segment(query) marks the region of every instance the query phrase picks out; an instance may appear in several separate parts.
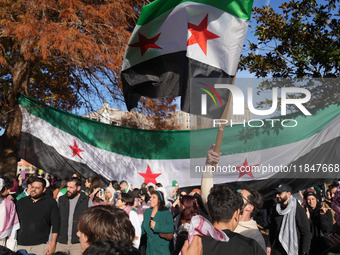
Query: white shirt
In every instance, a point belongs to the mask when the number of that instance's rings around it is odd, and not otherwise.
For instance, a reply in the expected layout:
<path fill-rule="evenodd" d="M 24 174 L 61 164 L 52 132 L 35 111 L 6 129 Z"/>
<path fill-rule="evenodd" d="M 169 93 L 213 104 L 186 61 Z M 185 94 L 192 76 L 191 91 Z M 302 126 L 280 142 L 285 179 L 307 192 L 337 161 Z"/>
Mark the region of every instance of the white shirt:
<path fill-rule="evenodd" d="M 133 246 L 138 249 L 140 244 L 141 234 L 141 224 L 138 216 L 136 212 L 132 210 L 131 210 L 129 214 L 129 218 L 135 230 L 135 236 L 139 238 L 133 241 Z"/>
<path fill-rule="evenodd" d="M 261 247 L 266 251 L 266 245 L 263 237 L 257 226 L 257 222 L 251 219 L 250 221 L 240 221 L 237 227 L 234 231 L 234 232 L 250 238 L 253 239 L 258 242 Z"/>

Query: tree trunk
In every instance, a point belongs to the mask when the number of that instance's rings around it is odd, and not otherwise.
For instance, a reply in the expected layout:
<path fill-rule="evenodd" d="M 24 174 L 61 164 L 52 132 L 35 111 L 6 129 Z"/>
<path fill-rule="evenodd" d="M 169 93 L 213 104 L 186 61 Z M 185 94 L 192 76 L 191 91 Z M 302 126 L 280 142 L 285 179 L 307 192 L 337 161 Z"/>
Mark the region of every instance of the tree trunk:
<path fill-rule="evenodd" d="M 29 62 L 19 57 L 14 66 L 10 68 L 12 73 L 13 81 L 11 94 L 9 96 L 8 100 L 9 110 L 7 113 L 6 120 L 7 124 L 5 129 L 5 133 L 0 137 L 0 176 L 6 175 L 12 177 L 16 175 L 17 163 L 20 159 L 19 155 L 20 139 L 20 134 L 22 122 L 22 117 L 20 109 L 17 100 L 19 93 L 28 94 L 27 92 L 28 84 L 32 66 Z"/>
<path fill-rule="evenodd" d="M 19 152 L 20 140 L 20 132 L 22 120 L 21 112 L 17 104 L 13 112 L 9 113 L 11 121 L 10 121 L 5 133 L 0 137 L 0 176 L 6 175 L 12 177 L 16 176 L 17 163 L 20 159 L 18 152 Z"/>

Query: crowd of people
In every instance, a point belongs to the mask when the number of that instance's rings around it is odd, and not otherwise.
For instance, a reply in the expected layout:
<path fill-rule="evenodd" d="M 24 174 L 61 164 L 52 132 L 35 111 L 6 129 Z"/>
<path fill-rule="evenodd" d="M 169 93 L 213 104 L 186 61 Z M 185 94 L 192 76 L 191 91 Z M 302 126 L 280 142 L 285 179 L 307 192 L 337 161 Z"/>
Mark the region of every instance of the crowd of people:
<path fill-rule="evenodd" d="M 269 255 L 340 254 L 340 190 L 338 180 L 326 185 L 312 187 L 294 194 L 292 187 L 284 183 L 275 188 L 275 201 L 264 203 L 263 195 L 254 189 L 236 190 L 228 184 L 214 185 L 210 173 L 202 177 L 202 186 L 191 190 L 180 188 L 178 181 L 173 180 L 170 193 L 161 183 L 153 184 L 143 183 L 140 187 L 134 188 L 126 181 L 112 181 L 106 184 L 98 177 L 84 179 L 76 173 L 71 177 L 61 180 L 56 178 L 32 175 L 24 178 L 20 174 L 14 181 L 7 177 L 0 178 L 0 254 L 73 255 L 140 254 L 144 255 L 163 254 L 175 255 L 212 254 L 265 254 Z M 207 164 L 219 163 L 219 155 L 210 148 L 207 155 Z"/>

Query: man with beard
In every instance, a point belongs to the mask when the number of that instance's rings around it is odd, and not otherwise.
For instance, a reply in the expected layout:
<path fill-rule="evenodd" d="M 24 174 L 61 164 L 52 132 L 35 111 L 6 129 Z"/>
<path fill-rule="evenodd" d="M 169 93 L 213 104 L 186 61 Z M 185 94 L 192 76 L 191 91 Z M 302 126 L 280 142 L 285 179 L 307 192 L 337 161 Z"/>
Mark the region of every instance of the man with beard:
<path fill-rule="evenodd" d="M 21 199 L 17 202 L 17 211 L 20 223 L 20 228 L 18 231 L 17 241 L 18 245 L 17 249 L 25 249 L 29 253 L 33 253 L 38 255 L 42 255 L 46 254 L 49 255 L 55 252 L 56 244 L 59 228 L 59 213 L 57 203 L 52 197 L 45 195 L 46 185 L 46 181 L 42 178 L 35 177 L 32 182 L 30 195 Z M 51 230 L 52 226 L 52 237 L 50 243 L 48 241 Z"/>
<path fill-rule="evenodd" d="M 73 177 L 67 181 L 67 193 L 58 199 L 60 218 L 60 227 L 57 246 L 57 250 L 65 252 L 71 255 L 81 255 L 81 248 L 79 238 L 76 234 L 78 232 L 77 223 L 79 217 L 85 210 L 93 205 L 92 201 L 85 193 L 80 191 L 81 187 L 81 183 L 80 179 L 76 177 Z"/>
<path fill-rule="evenodd" d="M 281 184 L 275 189 L 277 202 L 275 208 L 273 208 L 271 215 L 270 231 L 271 251 L 271 255 L 291 255 L 308 254 L 310 249 L 311 241 L 311 236 L 309 223 L 307 217 L 306 212 L 291 194 L 292 190 L 290 186 L 285 184 Z"/>

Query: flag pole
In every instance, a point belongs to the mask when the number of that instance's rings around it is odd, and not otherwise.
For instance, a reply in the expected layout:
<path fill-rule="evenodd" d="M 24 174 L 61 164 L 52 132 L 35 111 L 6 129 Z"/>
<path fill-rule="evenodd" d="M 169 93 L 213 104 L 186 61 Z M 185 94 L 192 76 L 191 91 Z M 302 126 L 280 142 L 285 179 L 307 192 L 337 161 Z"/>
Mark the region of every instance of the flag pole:
<path fill-rule="evenodd" d="M 216 168 L 217 164 L 208 164 L 211 168 L 209 172 L 202 173 L 201 184 L 201 196 L 205 207 L 208 209 L 207 205 L 207 201 L 208 195 L 210 192 L 210 188 L 213 187 L 213 177 L 212 172 L 214 172 Z M 224 132 L 224 127 L 225 129 L 226 124 L 220 124 L 217 135 L 216 140 L 214 151 L 218 153 L 220 152 L 221 145 Z M 229 108 L 231 100 L 231 92 L 229 92 L 229 94 L 227 104 L 221 116 L 221 119 L 227 119 L 228 113 Z M 238 66 L 237 66 L 232 83 L 233 86 L 235 83 L 236 75 L 238 68 Z"/>
<path fill-rule="evenodd" d="M 221 146 L 223 137 L 224 131 L 226 124 L 226 123 L 222 124 L 219 124 L 216 140 L 215 145 L 214 152 L 215 152 L 219 153 L 220 151 Z M 227 119 L 229 108 L 231 100 L 231 92 L 229 92 L 229 94 L 227 104 L 224 110 L 220 119 Z M 232 83 L 233 86 L 235 84 L 237 69 L 238 71 L 238 66 L 237 66 Z M 216 165 L 218 164 L 213 164 L 212 166 L 212 170 L 213 172 L 216 168 Z"/>

